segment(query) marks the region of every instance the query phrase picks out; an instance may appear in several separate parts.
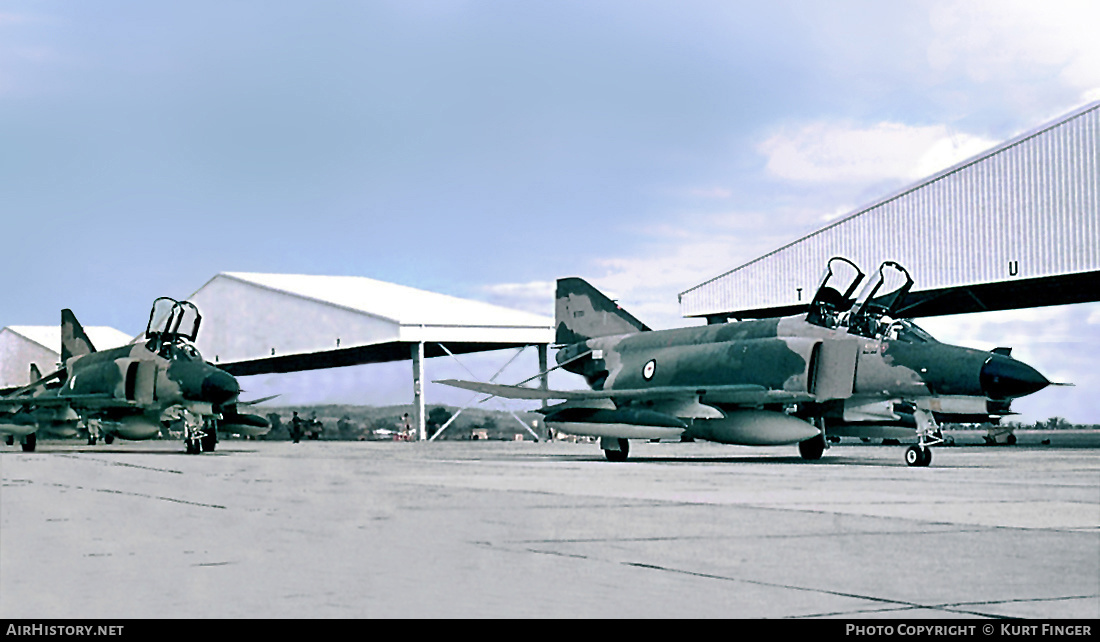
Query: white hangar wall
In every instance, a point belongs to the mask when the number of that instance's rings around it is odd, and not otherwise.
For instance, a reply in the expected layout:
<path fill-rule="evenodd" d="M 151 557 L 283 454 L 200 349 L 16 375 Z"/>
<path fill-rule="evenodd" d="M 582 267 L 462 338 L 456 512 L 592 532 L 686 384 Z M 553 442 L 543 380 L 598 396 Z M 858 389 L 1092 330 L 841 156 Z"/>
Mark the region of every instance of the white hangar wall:
<path fill-rule="evenodd" d="M 19 387 L 27 385 L 29 381 L 31 364 L 35 364 L 43 375 L 47 375 L 57 369 L 60 360 L 61 338 L 60 324 L 56 326 L 7 326 L 0 330 L 0 388 Z M 117 347 L 131 342 L 132 337 L 116 329 L 105 326 L 93 326 L 84 328 L 93 345 L 99 350 Z"/>
<path fill-rule="evenodd" d="M 420 439 L 426 439 L 424 360 L 432 357 L 531 346 L 537 347 L 541 387 L 547 387 L 546 368 L 547 348 L 554 338 L 554 319 L 529 313 L 361 277 L 244 273 L 223 273 L 215 276 L 189 298 L 203 316 L 196 344 L 204 357 L 236 376 L 292 372 L 408 360 L 412 361 L 413 418 Z"/>
<path fill-rule="evenodd" d="M 1100 102 L 1095 102 L 872 204 L 808 236 L 680 294 L 681 314 L 686 317 L 715 316 L 743 311 L 786 311 L 809 302 L 830 257 L 840 255 L 852 260 L 870 275 L 885 260 L 897 261 L 912 272 L 915 293 L 986 284 L 1018 282 L 1100 271 Z"/>
<path fill-rule="evenodd" d="M 60 358 L 60 354 L 29 338 L 23 333 L 11 327 L 5 327 L 0 332 L 0 388 L 19 387 L 29 384 L 30 364 L 36 365 L 42 374 L 48 374 L 54 370 Z"/>
<path fill-rule="evenodd" d="M 502 347 L 519 344 L 547 344 L 553 341 L 553 320 L 547 317 L 361 277 L 242 273 L 219 273 L 189 298 L 203 314 L 197 346 L 206 359 L 218 363 L 267 360 L 288 355 L 317 355 L 344 352 L 356 347 L 425 343 L 498 344 Z M 376 352 L 357 362 L 390 360 Z M 401 358 L 410 358 L 407 348 Z"/>
<path fill-rule="evenodd" d="M 196 346 L 206 359 L 218 363 L 290 354 L 320 352 L 360 344 L 398 340 L 399 323 L 332 305 L 320 305 L 315 301 L 223 274 L 217 276 L 189 299 L 198 306 L 203 318 Z"/>

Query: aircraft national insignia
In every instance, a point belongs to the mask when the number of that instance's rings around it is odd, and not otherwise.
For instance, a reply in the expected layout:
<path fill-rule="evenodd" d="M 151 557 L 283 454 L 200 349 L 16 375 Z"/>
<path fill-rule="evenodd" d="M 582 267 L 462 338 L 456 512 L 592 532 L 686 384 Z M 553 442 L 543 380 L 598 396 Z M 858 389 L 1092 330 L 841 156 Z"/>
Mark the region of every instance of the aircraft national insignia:
<path fill-rule="evenodd" d="M 655 374 L 656 360 L 652 359 L 644 365 L 642 372 L 643 378 L 647 381 L 651 380 Z"/>

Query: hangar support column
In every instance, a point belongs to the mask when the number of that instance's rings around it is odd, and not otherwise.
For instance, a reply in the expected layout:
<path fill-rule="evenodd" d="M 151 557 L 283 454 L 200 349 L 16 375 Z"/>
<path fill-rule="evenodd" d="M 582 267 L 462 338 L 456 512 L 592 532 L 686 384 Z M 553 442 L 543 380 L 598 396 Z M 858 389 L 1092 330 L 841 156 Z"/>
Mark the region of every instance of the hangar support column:
<path fill-rule="evenodd" d="M 549 344 L 537 344 L 538 355 L 539 381 L 539 389 L 544 390 L 549 390 L 548 355 Z M 546 408 L 548 404 L 547 400 L 543 399 L 541 403 L 541 408 Z"/>
<path fill-rule="evenodd" d="M 423 394 L 424 354 L 424 342 L 417 342 L 412 348 L 413 381 L 414 401 L 413 416 L 418 440 L 422 441 L 426 439 L 426 425 L 425 404 Z"/>

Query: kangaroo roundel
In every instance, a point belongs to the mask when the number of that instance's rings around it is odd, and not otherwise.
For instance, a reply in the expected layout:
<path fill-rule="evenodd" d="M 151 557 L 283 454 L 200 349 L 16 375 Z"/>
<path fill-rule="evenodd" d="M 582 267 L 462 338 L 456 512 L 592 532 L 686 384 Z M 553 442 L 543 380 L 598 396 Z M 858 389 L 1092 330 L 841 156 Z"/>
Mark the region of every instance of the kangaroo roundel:
<path fill-rule="evenodd" d="M 643 378 L 647 381 L 651 380 L 655 373 L 656 363 L 655 359 L 654 359 L 647 362 L 644 366 L 642 372 Z"/>

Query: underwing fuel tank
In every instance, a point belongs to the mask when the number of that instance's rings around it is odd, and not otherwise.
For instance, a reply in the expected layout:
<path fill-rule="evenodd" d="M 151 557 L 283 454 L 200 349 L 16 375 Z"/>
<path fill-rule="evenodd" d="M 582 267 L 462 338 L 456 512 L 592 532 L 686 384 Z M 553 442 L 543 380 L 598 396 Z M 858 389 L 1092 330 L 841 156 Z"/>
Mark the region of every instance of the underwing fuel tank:
<path fill-rule="evenodd" d="M 726 444 L 764 446 L 792 444 L 807 440 L 820 434 L 818 428 L 800 419 L 783 413 L 759 410 L 730 411 L 724 419 L 699 420 L 694 422 L 686 433 L 693 437 Z"/>
<path fill-rule="evenodd" d="M 10 415 L 0 417 L 0 433 L 22 437 L 35 432 L 38 426 L 35 417 L 30 413 L 21 411 Z"/>
<path fill-rule="evenodd" d="M 35 413 L 39 429 L 55 437 L 68 438 L 76 436 L 78 432 L 79 415 L 69 407 L 49 409 L 40 409 Z"/>
<path fill-rule="evenodd" d="M 247 436 L 259 436 L 267 434 L 271 428 L 270 422 L 265 418 L 256 415 L 244 414 L 225 414 L 222 419 L 218 424 L 218 428 L 223 431 L 235 434 Z"/>
<path fill-rule="evenodd" d="M 575 435 L 605 437 L 648 439 L 674 438 L 682 434 L 687 426 L 685 422 L 673 416 L 650 410 L 629 408 L 611 409 L 572 407 L 553 412 L 546 416 L 545 422 L 550 427 L 558 431 Z"/>
<path fill-rule="evenodd" d="M 101 429 L 124 439 L 137 441 L 151 439 L 155 437 L 160 433 L 161 425 L 158 421 L 154 421 L 143 415 L 131 415 L 116 421 L 101 423 Z"/>

